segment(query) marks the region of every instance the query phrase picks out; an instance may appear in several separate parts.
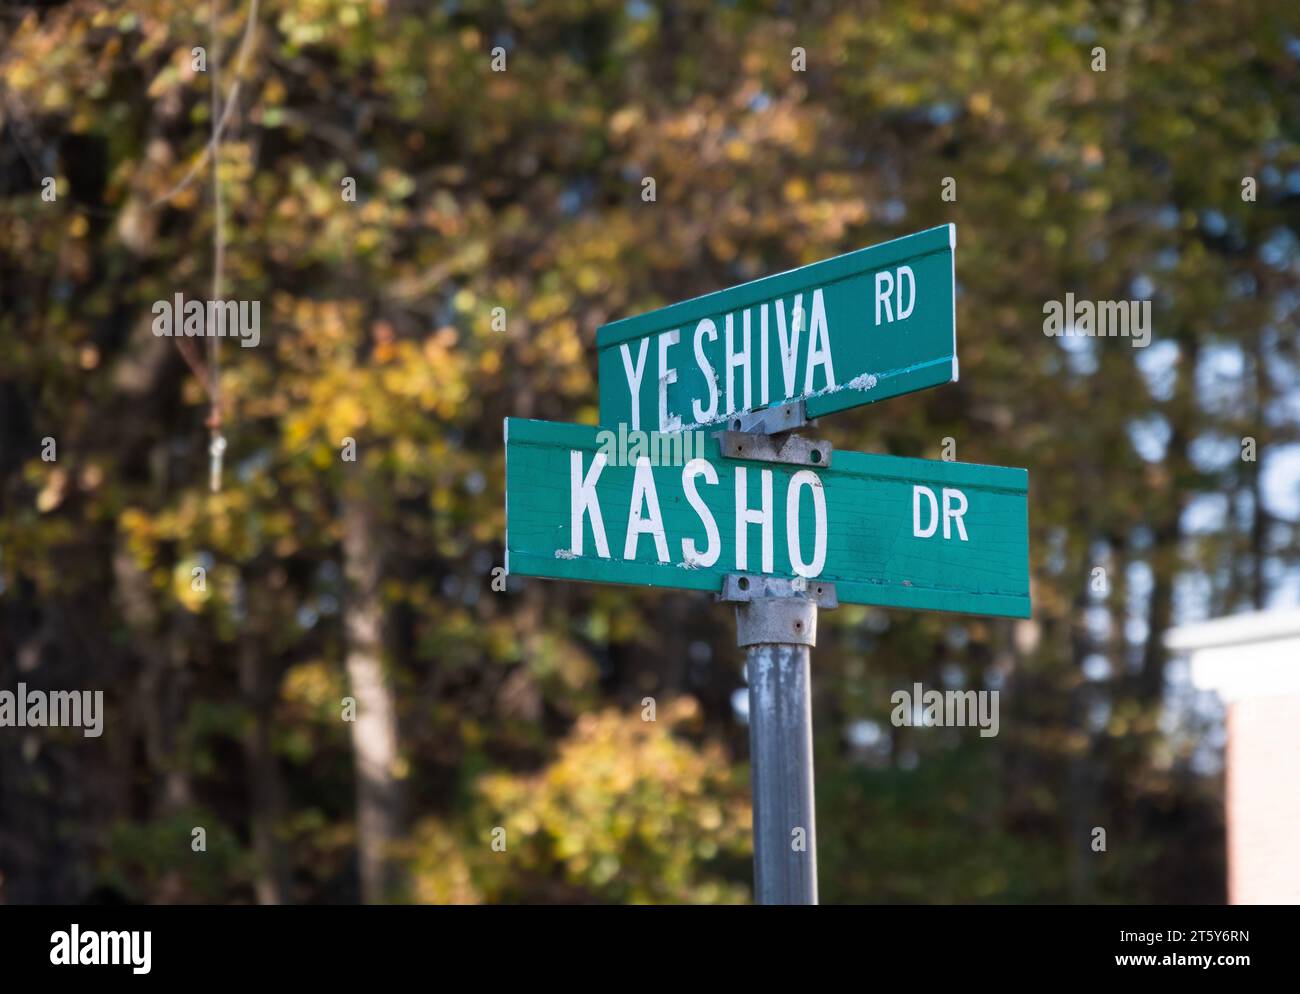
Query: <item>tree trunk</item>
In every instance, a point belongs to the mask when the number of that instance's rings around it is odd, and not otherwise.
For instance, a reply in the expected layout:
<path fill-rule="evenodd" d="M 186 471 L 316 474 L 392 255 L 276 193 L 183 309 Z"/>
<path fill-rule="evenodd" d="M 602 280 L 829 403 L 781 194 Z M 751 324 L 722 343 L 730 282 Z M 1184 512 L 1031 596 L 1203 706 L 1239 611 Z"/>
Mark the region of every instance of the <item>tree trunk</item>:
<path fill-rule="evenodd" d="M 383 903 L 390 895 L 393 877 L 389 850 L 397 835 L 399 815 L 399 783 L 396 775 L 397 739 L 395 697 L 384 668 L 380 584 L 381 573 L 373 507 L 363 493 L 348 492 L 343 498 L 344 566 L 348 586 L 345 603 L 346 665 L 351 694 L 356 701 L 355 720 L 350 723 L 357 784 L 357 831 L 361 899 L 366 903 Z"/>
<path fill-rule="evenodd" d="M 1261 328 L 1254 337 L 1251 359 L 1254 382 L 1253 412 L 1256 428 L 1256 460 L 1247 464 L 1252 498 L 1252 515 L 1250 529 L 1250 597 L 1255 610 L 1264 610 L 1268 599 L 1265 575 L 1269 521 L 1264 501 L 1260 463 L 1267 440 L 1264 436 L 1268 429 L 1267 417 L 1271 396 Z"/>
<path fill-rule="evenodd" d="M 292 901 L 290 876 L 285 848 L 278 832 L 284 821 L 285 809 L 283 783 L 271 740 L 270 726 L 274 684 L 268 679 L 267 662 L 260 656 L 267 642 L 266 634 L 256 622 L 258 613 L 250 611 L 248 630 L 241 640 L 239 670 L 241 692 L 250 711 L 251 722 L 242 742 L 248 771 L 251 837 L 257 862 L 255 888 L 258 904 L 281 905 Z"/>

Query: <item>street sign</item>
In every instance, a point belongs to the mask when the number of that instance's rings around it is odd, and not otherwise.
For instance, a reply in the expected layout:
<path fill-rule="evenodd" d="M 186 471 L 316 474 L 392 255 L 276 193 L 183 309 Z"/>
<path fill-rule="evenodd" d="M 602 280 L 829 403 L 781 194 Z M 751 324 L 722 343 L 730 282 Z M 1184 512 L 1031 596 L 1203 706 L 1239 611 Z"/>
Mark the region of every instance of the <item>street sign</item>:
<path fill-rule="evenodd" d="M 1029 618 L 1027 471 L 1018 469 L 828 450 L 811 443 L 803 464 L 723 457 L 719 440 L 702 430 L 651 439 L 652 452 L 626 433 L 589 426 L 510 418 L 505 421 L 507 500 L 506 570 L 513 574 L 720 592 L 726 575 L 743 574 L 805 578 L 834 584 L 839 602 Z"/>
<path fill-rule="evenodd" d="M 955 225 L 944 225 L 605 325 L 597 333 L 601 425 L 645 431 L 672 431 L 716 424 L 740 413 L 802 400 L 811 418 L 957 380 L 954 279 Z"/>
<path fill-rule="evenodd" d="M 760 903 L 817 904 L 817 882 L 810 686 L 818 609 L 840 602 L 1030 618 L 1026 470 L 835 451 L 830 444 L 791 433 L 811 418 L 957 380 L 955 333 L 955 227 L 949 224 L 602 326 L 597 335 L 601 427 L 506 418 L 506 572 L 530 576 L 709 591 L 736 605 L 737 644 L 746 650 L 753 777 L 755 896 Z"/>

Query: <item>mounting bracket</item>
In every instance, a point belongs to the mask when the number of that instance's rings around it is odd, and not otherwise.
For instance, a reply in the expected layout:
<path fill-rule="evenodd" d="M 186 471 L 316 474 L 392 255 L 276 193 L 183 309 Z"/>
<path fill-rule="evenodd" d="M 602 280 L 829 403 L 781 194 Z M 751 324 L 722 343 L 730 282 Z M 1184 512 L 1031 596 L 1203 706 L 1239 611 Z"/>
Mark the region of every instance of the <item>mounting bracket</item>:
<path fill-rule="evenodd" d="M 805 438 L 791 433 L 793 429 L 816 424 L 807 419 L 804 402 L 800 400 L 776 407 L 736 415 L 728 419 L 726 429 L 714 433 L 724 457 L 825 468 L 830 465 L 834 446 L 828 441 Z"/>

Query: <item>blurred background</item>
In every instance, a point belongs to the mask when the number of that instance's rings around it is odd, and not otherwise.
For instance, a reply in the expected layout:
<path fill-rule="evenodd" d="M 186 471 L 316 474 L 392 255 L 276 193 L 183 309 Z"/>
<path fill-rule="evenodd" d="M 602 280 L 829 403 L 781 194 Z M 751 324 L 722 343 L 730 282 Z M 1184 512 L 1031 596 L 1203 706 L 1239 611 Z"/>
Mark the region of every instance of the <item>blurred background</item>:
<path fill-rule="evenodd" d="M 826 418 L 819 430 L 841 448 L 1029 468 L 1033 619 L 1021 622 L 846 606 L 824 615 L 813 665 L 821 900 L 832 902 L 1219 902 L 1226 899 L 1222 702 L 1164 647 L 1165 630 L 1188 621 L 1300 603 L 1300 7 L 1289 0 L 1170 2 L 681 3 L 328 0 L 66 2 L 0 9 L 0 688 L 104 690 L 104 735 L 72 729 L 0 729 L 0 902 L 749 902 L 752 890 L 745 692 L 731 609 L 698 595 L 500 577 L 504 517 L 503 416 L 596 423 L 595 330 L 603 322 L 946 222 L 956 222 L 960 383 Z M 151 334 L 154 301 L 210 298 L 219 269 L 223 297 L 261 301 L 261 344 L 195 345 Z M 1001 692 L 1000 733 L 892 726 L 890 695 L 915 683 Z M 1045 302 L 1076 298 L 1153 301 L 1152 344 L 1044 335 Z M 210 437 L 225 439 L 219 493 L 210 489 Z"/>

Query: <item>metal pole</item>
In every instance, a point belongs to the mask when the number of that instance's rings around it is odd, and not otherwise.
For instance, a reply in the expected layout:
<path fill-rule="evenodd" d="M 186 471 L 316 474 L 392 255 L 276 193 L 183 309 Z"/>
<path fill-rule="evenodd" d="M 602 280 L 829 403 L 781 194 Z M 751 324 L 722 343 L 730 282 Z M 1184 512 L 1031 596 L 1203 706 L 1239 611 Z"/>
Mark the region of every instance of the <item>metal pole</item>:
<path fill-rule="evenodd" d="M 758 644 L 748 649 L 750 739 L 753 788 L 754 883 L 756 903 L 814 905 L 818 903 L 810 693 L 810 648 L 804 645 Z"/>
<path fill-rule="evenodd" d="M 755 897 L 758 904 L 818 904 L 810 673 L 811 649 L 815 644 L 819 601 L 827 608 L 837 606 L 832 586 L 766 577 L 730 576 L 725 583 L 721 599 L 737 602 L 737 644 L 747 650 L 747 667 L 752 778 Z"/>

